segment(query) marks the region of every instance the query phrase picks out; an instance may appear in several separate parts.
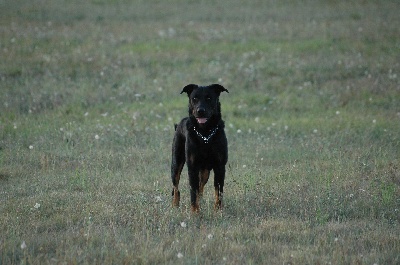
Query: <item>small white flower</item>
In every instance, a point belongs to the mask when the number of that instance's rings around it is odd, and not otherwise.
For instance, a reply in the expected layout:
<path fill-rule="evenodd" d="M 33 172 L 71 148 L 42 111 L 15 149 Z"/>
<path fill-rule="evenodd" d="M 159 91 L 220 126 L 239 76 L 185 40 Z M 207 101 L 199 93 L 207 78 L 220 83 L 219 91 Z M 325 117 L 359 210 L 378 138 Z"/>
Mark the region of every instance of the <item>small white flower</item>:
<path fill-rule="evenodd" d="M 186 228 L 187 226 L 188 225 L 184 222 L 181 222 L 181 225 L 180 223 L 181 227 Z"/>
<path fill-rule="evenodd" d="M 339 240 L 337 237 L 333 240 L 336 242 Z"/>
<path fill-rule="evenodd" d="M 248 166 L 246 165 L 241 166 L 244 168 L 245 168 Z"/>
<path fill-rule="evenodd" d="M 29 145 L 29 149 L 32 150 L 33 149 L 33 145 Z"/>
<path fill-rule="evenodd" d="M 177 255 L 177 257 L 180 258 L 178 259 L 183 258 L 183 254 L 179 252 Z"/>
<path fill-rule="evenodd" d="M 162 202 L 162 200 L 161 196 L 156 196 L 155 198 L 156 202 Z"/>
<path fill-rule="evenodd" d="M 238 134 L 242 133 L 242 132 L 239 128 L 237 131 Z"/>
<path fill-rule="evenodd" d="M 169 29 L 168 27 L 168 36 L 170 37 L 174 37 L 176 34 L 176 30 L 175 29 L 170 27 Z"/>
<path fill-rule="evenodd" d="M 260 120 L 259 117 L 256 117 L 255 120 L 256 123 L 259 123 Z"/>
<path fill-rule="evenodd" d="M 213 235 L 212 234 L 208 234 L 207 238 L 210 239 L 214 238 L 213 237 Z"/>
<path fill-rule="evenodd" d="M 340 113 L 340 111 L 336 111 L 336 115 L 339 115 Z"/>
<path fill-rule="evenodd" d="M 318 133 L 318 131 L 319 130 L 315 129 L 314 128 L 313 133 Z"/>
<path fill-rule="evenodd" d="M 35 209 L 39 209 L 41 205 L 38 203 L 37 202 L 34 206 Z"/>
<path fill-rule="evenodd" d="M 100 139 L 99 135 L 96 134 L 95 137 L 96 140 L 99 140 Z"/>
<path fill-rule="evenodd" d="M 23 242 L 22 242 L 20 247 L 22 248 L 20 249 L 25 249 L 27 246 L 24 240 Z"/>
<path fill-rule="evenodd" d="M 376 119 L 375 118 L 372 122 L 375 124 L 376 123 Z"/>

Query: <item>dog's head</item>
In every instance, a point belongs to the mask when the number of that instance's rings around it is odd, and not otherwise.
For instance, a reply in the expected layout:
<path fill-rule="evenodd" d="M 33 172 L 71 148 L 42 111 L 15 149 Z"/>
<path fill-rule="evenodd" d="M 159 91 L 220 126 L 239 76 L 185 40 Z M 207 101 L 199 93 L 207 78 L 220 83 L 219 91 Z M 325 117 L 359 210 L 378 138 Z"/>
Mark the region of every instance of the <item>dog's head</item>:
<path fill-rule="evenodd" d="M 197 123 L 200 127 L 204 127 L 213 120 L 217 121 L 221 119 L 221 114 L 219 98 L 221 92 L 225 92 L 230 93 L 223 86 L 218 84 L 214 84 L 207 86 L 200 86 L 193 84 L 189 84 L 183 88 L 181 94 L 185 92 L 189 98 L 189 117 L 194 118 Z"/>

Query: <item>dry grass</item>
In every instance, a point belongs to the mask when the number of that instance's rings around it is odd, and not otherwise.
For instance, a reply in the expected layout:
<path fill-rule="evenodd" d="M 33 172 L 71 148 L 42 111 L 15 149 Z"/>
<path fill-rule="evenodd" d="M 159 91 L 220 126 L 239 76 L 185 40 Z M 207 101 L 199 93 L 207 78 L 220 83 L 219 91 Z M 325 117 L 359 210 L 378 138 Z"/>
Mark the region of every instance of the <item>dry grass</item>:
<path fill-rule="evenodd" d="M 0 232 L 0 264 L 294 264 L 396 264 L 400 262 L 399 218 L 400 202 L 400 107 L 399 59 L 400 37 L 399 4 L 395 1 L 306 1 L 298 2 L 253 1 L 245 4 L 239 1 L 147 1 L 100 0 L 86 1 L 6 1 L 0 2 Z M 173 125 L 187 113 L 187 98 L 178 94 L 187 83 L 207 84 L 220 82 L 231 92 L 221 97 L 230 153 L 223 212 L 213 212 L 211 183 L 207 185 L 200 215 L 190 215 L 187 178 L 182 179 L 182 208 L 172 210 L 169 168 Z"/>

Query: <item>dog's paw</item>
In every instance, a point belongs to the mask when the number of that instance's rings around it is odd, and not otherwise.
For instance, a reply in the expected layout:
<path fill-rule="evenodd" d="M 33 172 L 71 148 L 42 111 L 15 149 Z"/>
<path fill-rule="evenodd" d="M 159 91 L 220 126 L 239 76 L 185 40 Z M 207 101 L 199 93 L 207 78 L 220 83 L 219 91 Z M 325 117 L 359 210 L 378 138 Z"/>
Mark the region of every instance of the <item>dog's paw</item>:
<path fill-rule="evenodd" d="M 173 198 L 172 205 L 174 207 L 179 207 L 180 201 L 180 191 L 178 190 L 173 189 L 172 194 Z"/>

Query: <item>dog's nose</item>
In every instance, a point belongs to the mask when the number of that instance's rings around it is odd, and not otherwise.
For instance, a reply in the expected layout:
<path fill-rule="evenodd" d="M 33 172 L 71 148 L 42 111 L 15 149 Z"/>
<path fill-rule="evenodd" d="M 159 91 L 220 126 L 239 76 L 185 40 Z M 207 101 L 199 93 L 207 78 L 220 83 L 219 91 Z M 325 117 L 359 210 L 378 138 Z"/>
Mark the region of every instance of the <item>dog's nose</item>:
<path fill-rule="evenodd" d="M 205 111 L 206 113 L 205 109 L 200 107 L 200 108 L 197 109 L 197 112 L 199 116 L 201 116 L 205 115 Z"/>

